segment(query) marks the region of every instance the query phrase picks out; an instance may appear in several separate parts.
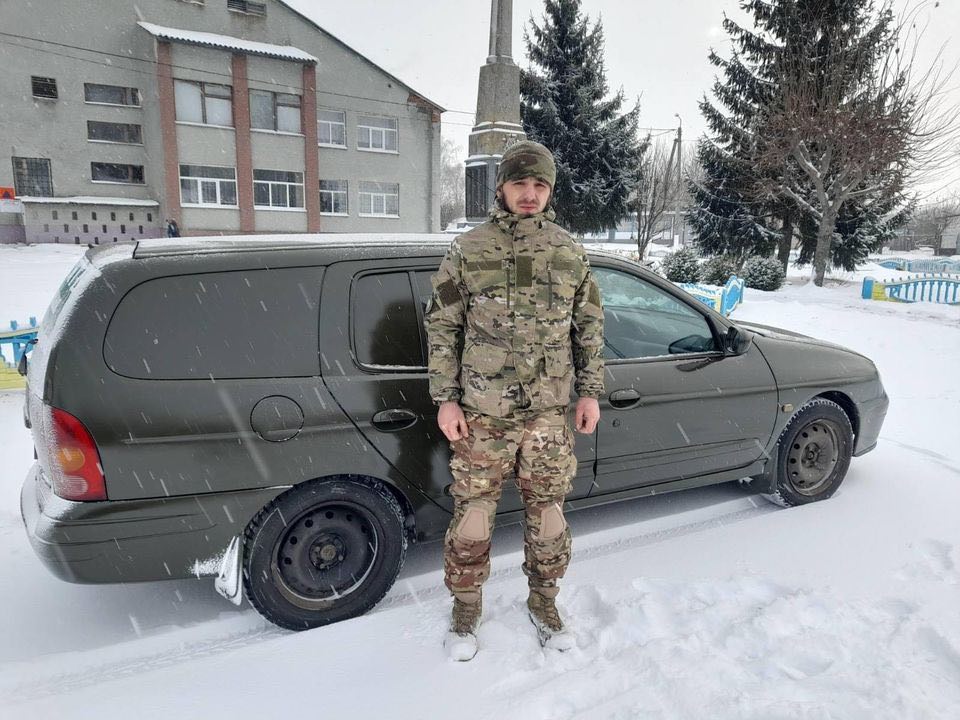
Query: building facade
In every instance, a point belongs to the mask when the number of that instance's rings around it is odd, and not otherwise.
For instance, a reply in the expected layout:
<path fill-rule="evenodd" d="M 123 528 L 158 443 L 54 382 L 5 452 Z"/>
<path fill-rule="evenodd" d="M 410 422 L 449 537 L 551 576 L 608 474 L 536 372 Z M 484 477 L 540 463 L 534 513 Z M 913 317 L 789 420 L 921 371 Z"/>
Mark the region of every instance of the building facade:
<path fill-rule="evenodd" d="M 0 187 L 15 187 L 17 202 L 0 216 L 0 240 L 33 242 L 100 243 L 162 235 L 170 218 L 184 235 L 292 232 L 433 232 L 439 230 L 440 117 L 443 110 L 279 0 L 157 0 L 149 3 L 115 0 L 68 4 L 38 0 L 4 5 L 5 34 L 0 35 L 0 104 L 4 111 Z"/>

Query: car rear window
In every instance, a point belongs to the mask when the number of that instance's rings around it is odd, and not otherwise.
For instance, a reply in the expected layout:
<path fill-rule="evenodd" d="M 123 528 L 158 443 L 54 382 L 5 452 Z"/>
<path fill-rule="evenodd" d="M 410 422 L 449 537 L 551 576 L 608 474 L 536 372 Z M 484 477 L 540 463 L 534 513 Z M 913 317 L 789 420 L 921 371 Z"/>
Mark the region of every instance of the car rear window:
<path fill-rule="evenodd" d="M 323 267 L 308 267 L 196 274 L 157 278 L 140 284 L 125 295 L 109 324 L 103 352 L 107 365 L 117 374 L 140 379 L 167 379 L 297 377 L 319 375 L 318 350 L 318 304 Z"/>

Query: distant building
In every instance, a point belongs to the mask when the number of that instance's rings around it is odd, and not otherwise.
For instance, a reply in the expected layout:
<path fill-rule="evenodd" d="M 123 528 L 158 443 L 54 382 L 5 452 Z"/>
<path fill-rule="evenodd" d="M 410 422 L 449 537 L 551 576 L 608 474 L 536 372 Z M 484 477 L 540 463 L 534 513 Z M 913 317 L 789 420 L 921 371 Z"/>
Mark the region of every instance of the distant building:
<path fill-rule="evenodd" d="M 955 217 L 949 219 L 944 229 L 942 237 L 942 241 L 938 255 L 947 256 L 952 256 L 960 252 L 960 217 Z"/>
<path fill-rule="evenodd" d="M 440 107 L 279 0 L 158 0 L 151 2 L 116 0 L 76 3 L 35 0 L 28 3 L 4 3 L 0 55 L 0 105 L 3 109 L 0 187 L 15 187 L 17 201 L 0 206 L 0 241 L 100 243 L 162 235 L 168 218 L 176 220 L 183 235 L 277 232 L 439 232 Z"/>

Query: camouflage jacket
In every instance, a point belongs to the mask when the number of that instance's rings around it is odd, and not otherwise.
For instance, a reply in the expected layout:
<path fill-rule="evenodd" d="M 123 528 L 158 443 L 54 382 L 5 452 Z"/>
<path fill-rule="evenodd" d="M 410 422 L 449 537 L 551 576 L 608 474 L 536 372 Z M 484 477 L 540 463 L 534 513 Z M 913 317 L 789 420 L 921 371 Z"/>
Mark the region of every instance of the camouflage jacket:
<path fill-rule="evenodd" d="M 454 239 L 433 281 L 433 293 L 425 319 L 429 342 L 429 377 L 431 398 L 436 402 L 457 401 L 466 409 L 501 418 L 523 410 L 537 411 L 568 405 L 571 381 L 576 377 L 575 390 L 581 397 L 599 397 L 603 391 L 603 312 L 599 292 L 583 247 L 553 221 L 552 211 L 531 216 L 519 216 L 495 209 L 489 221 Z"/>

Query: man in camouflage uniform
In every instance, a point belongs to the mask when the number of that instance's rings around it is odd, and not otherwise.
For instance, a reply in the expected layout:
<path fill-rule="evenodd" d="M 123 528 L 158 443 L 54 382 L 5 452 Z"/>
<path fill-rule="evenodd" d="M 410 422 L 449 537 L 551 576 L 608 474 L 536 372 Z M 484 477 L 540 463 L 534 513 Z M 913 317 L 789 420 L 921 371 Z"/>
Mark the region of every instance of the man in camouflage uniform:
<path fill-rule="evenodd" d="M 578 396 L 574 425 L 579 432 L 592 433 L 600 416 L 597 399 L 603 391 L 603 314 L 599 292 L 582 246 L 554 222 L 548 205 L 556 174 L 552 153 L 540 144 L 525 140 L 510 147 L 504 154 L 497 175 L 497 204 L 487 222 L 454 239 L 433 281 L 434 290 L 426 321 L 429 339 L 430 393 L 440 406 L 437 422 L 452 446 L 454 514 L 444 542 L 445 583 L 455 598 L 450 638 L 464 640 L 465 647 L 457 659 L 469 659 L 476 650 L 475 633 L 481 613 L 481 587 L 489 572 L 490 539 L 503 478 L 514 471 L 525 506 L 525 561 L 522 568 L 528 577 L 530 614 L 542 643 L 562 650 L 572 646 L 572 637 L 565 632 L 554 602 L 571 554 L 571 539 L 562 508 L 576 469 L 572 433 L 566 417 L 572 379 Z"/>

